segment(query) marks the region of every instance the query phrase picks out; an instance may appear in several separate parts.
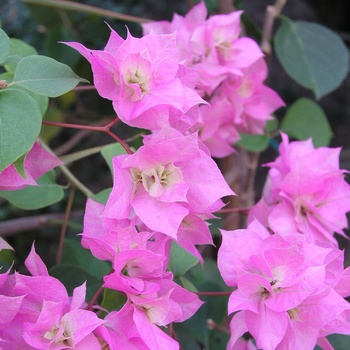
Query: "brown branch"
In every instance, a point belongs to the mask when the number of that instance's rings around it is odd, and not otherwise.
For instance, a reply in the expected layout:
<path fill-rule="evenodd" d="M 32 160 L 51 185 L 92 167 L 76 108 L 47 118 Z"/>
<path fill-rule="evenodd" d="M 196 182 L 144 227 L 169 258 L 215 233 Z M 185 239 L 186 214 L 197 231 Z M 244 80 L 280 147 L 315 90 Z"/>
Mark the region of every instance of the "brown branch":
<path fill-rule="evenodd" d="M 55 213 L 53 214 L 44 214 L 26 217 L 19 218 L 5 221 L 0 223 L 0 236 L 9 236 L 14 235 L 18 233 L 40 229 L 47 226 L 60 224 L 61 226 L 62 222 L 61 222 L 64 218 L 64 213 Z M 71 212 L 71 218 L 79 218 L 84 214 L 81 212 Z"/>
<path fill-rule="evenodd" d="M 236 10 L 232 0 L 220 0 L 219 6 L 220 10 L 220 13 L 225 14 L 230 13 Z"/>
<path fill-rule="evenodd" d="M 270 41 L 271 41 L 273 25 L 277 16 L 281 13 L 287 1 L 288 0 L 276 0 L 275 4 L 273 5 L 269 5 L 266 10 L 266 13 L 263 26 L 261 45 L 260 46 L 262 50 L 266 55 L 270 55 L 272 50 L 271 51 L 271 46 Z"/>
<path fill-rule="evenodd" d="M 57 264 L 60 264 L 62 259 L 63 245 L 66 232 L 68 224 L 68 222 L 71 212 L 76 190 L 76 186 L 71 186 L 69 193 L 69 195 L 66 209 L 64 217 L 64 221 L 61 229 L 60 236 L 56 260 Z"/>

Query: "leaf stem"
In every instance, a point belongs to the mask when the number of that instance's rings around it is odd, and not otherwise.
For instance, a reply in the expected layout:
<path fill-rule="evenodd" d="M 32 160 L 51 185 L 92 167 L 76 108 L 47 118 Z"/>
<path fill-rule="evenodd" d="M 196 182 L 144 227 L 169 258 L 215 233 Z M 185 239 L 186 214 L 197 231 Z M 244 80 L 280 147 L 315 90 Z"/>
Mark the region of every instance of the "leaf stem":
<path fill-rule="evenodd" d="M 123 21 L 128 22 L 144 23 L 152 21 L 150 19 L 133 16 L 120 13 L 89 5 L 75 2 L 71 1 L 61 0 L 22 0 L 24 3 L 44 6 L 49 7 L 53 7 L 59 9 L 65 9 L 63 10 L 82 12 L 102 16 L 112 18 Z"/>
<path fill-rule="evenodd" d="M 59 167 L 62 172 L 74 186 L 78 189 L 88 197 L 92 197 L 94 194 L 74 176 L 74 174 L 64 165 L 60 165 Z"/>

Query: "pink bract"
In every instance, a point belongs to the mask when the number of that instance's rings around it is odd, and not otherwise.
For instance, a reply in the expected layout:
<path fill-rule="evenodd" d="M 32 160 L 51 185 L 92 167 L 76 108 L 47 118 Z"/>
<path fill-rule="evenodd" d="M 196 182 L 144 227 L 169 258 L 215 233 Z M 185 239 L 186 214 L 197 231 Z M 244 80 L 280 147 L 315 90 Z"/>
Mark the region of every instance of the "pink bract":
<path fill-rule="evenodd" d="M 271 235 L 258 221 L 253 221 L 246 230 L 222 231 L 223 240 L 218 255 L 218 266 L 222 276 L 228 285 L 238 287 L 232 293 L 229 299 L 228 310 L 229 314 L 235 312 L 231 322 L 231 338 L 227 349 L 234 349 L 236 341 L 248 330 L 257 342 L 257 347 L 268 350 L 281 349 L 314 349 L 319 337 L 337 332 L 336 325 L 342 324 L 338 332 L 350 334 L 350 321 L 346 316 L 350 310 L 350 304 L 339 295 L 334 288 L 339 282 L 344 284 L 343 273 L 343 255 L 337 249 L 321 247 L 304 242 L 300 239 L 290 242 L 277 235 Z"/>
<path fill-rule="evenodd" d="M 187 122 L 182 122 L 180 127 L 187 129 L 195 123 L 199 115 L 191 111 L 201 103 L 205 103 L 193 89 L 196 82 L 196 74 L 190 69 L 179 64 L 178 53 L 176 43 L 176 34 L 159 35 L 152 33 L 141 38 L 134 38 L 129 32 L 125 41 L 116 32 L 111 29 L 111 36 L 104 50 L 90 50 L 78 43 L 65 43 L 78 51 L 90 62 L 94 76 L 94 84 L 99 94 L 103 97 L 113 101 L 113 107 L 121 120 L 131 126 L 154 130 L 171 124 L 173 126 L 178 125 L 177 121 L 186 113 Z"/>
<path fill-rule="evenodd" d="M 62 163 L 59 159 L 47 151 L 36 141 L 33 146 L 26 156 L 24 161 L 24 165 L 25 171 L 27 178 L 23 178 L 17 171 L 14 165 L 12 164 L 0 173 L 0 190 L 10 191 L 22 189 L 28 185 L 37 185 L 36 179 L 37 179 L 55 167 L 61 165 Z"/>
<path fill-rule="evenodd" d="M 113 158 L 114 174 L 114 186 L 105 208 L 104 216 L 120 220 L 132 218 L 136 215 L 150 230 L 163 233 L 177 240 L 177 233 L 184 218 L 190 214 L 209 214 L 213 211 L 220 209 L 223 205 L 221 197 L 233 194 L 215 163 L 208 155 L 199 148 L 196 134 L 185 136 L 173 129 L 166 129 L 146 139 L 144 146 L 140 147 L 133 155 L 123 155 Z"/>
<path fill-rule="evenodd" d="M 338 245 L 333 235 L 335 232 L 344 235 L 343 230 L 347 225 L 346 213 L 350 210 L 350 187 L 344 179 L 344 171 L 339 168 L 339 148 L 335 149 L 324 147 L 314 149 L 311 140 L 289 142 L 287 135 L 282 133 L 282 142 L 280 146 L 280 156 L 273 162 L 267 164 L 270 168 L 262 199 L 250 214 L 250 220 L 258 216 L 262 218 L 265 214 L 265 220 L 270 228 L 277 234 L 286 235 L 301 233 L 305 235 L 305 239 L 311 242 L 323 242 Z"/>

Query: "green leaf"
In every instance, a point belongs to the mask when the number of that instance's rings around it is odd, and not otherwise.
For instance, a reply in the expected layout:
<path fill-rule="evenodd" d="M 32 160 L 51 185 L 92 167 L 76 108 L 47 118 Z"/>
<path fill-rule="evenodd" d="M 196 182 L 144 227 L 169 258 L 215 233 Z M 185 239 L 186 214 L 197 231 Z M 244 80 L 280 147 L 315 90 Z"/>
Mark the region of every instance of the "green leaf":
<path fill-rule="evenodd" d="M 304 87 L 311 89 L 314 93 L 317 99 L 319 99 L 337 88 L 345 78 L 349 69 L 349 65 L 348 50 L 338 35 L 320 24 L 298 21 L 291 21 L 290 19 L 283 17 L 282 25 L 278 30 L 275 36 L 275 48 L 278 59 L 288 74 L 297 82 Z"/>
<path fill-rule="evenodd" d="M 267 133 L 271 133 L 277 130 L 278 128 L 278 120 L 275 118 L 272 119 L 267 121 L 266 125 L 265 126 L 265 132 Z"/>
<path fill-rule="evenodd" d="M 300 98 L 289 107 L 281 123 L 281 130 L 290 136 L 300 140 L 304 140 L 311 137 L 315 147 L 324 146 L 328 146 L 333 134 L 326 115 L 320 106 L 308 98 Z"/>
<path fill-rule="evenodd" d="M 126 295 L 116 290 L 105 288 L 104 290 L 102 303 L 101 304 L 101 308 L 105 309 L 109 311 L 120 310 L 127 300 Z"/>
<path fill-rule="evenodd" d="M 27 153 L 17 159 L 13 164 L 16 170 L 19 174 L 21 176 L 25 179 L 27 179 L 27 176 L 25 170 L 24 164 L 25 158 L 27 154 Z"/>
<path fill-rule="evenodd" d="M 4 170 L 4 169 L 25 153 L 31 148 L 39 134 L 41 126 L 41 113 L 37 103 L 31 96 L 24 92 L 17 89 L 12 89 L 8 88 L 0 91 L 0 172 Z"/>
<path fill-rule="evenodd" d="M 27 56 L 33 55 L 37 55 L 38 53 L 35 48 L 23 41 L 18 39 L 12 38 L 10 40 L 10 51 L 8 56 L 5 62 L 5 69 L 10 72 L 14 72 L 18 63 L 19 63 L 21 59 Z"/>
<path fill-rule="evenodd" d="M 49 98 L 47 96 L 41 95 L 38 94 L 28 90 L 16 85 L 14 85 L 11 89 L 21 90 L 31 96 L 37 103 L 42 116 L 46 113 L 48 106 L 49 102 Z"/>
<path fill-rule="evenodd" d="M 336 334 L 332 334 L 332 335 L 327 336 L 328 339 L 334 348 L 334 349 L 339 350 L 346 350 L 350 349 L 350 339 L 349 335 Z"/>
<path fill-rule="evenodd" d="M 265 150 L 268 146 L 269 142 L 269 138 L 265 135 L 255 135 L 243 133 L 240 133 L 240 137 L 241 139 L 234 145 L 247 149 L 248 151 L 255 152 L 261 152 Z"/>
<path fill-rule="evenodd" d="M 51 97 L 57 97 L 71 90 L 80 82 L 86 81 L 75 74 L 71 69 L 71 68 L 51 58 L 44 56 L 35 55 L 33 56 L 28 56 L 24 58 L 18 63 L 13 82 L 15 84 L 23 87 L 35 93 Z"/>
<path fill-rule="evenodd" d="M 10 51 L 10 40 L 6 33 L 1 29 L 0 30 L 0 64 L 2 64 L 6 59 Z"/>
<path fill-rule="evenodd" d="M 179 277 L 184 275 L 189 269 L 198 264 L 199 260 L 177 244 L 178 243 L 172 242 L 171 252 L 170 257 L 169 264 L 169 268 L 173 273 L 175 277 Z"/>
<path fill-rule="evenodd" d="M 92 196 L 92 199 L 97 202 L 102 204 L 106 204 L 112 190 L 112 188 L 107 188 Z"/>
<path fill-rule="evenodd" d="M 87 280 L 87 301 L 92 298 L 103 283 L 102 278 L 105 275 L 109 272 L 111 268 L 109 263 L 100 260 L 94 257 L 89 250 L 83 248 L 79 242 L 71 239 L 65 239 L 64 241 L 62 259 L 62 264 L 53 267 L 49 271 L 51 275 L 59 279 L 64 284 L 67 289 L 69 294 L 72 294 L 74 288 L 80 285 Z"/>
<path fill-rule="evenodd" d="M 43 208 L 53 204 L 59 201 L 63 198 L 64 194 L 63 188 L 54 182 L 54 171 L 52 170 L 41 177 L 37 180 L 38 186 L 28 186 L 20 190 L 14 191 L 0 191 L 0 196 L 8 200 L 12 204 L 21 209 L 26 210 L 31 210 Z"/>
<path fill-rule="evenodd" d="M 87 272 L 95 277 L 100 279 L 104 276 L 110 272 L 111 268 L 110 264 L 105 261 L 100 260 L 93 256 L 90 250 L 86 249 L 77 241 L 70 239 L 66 238 L 64 241 L 62 257 L 62 263 L 81 267 L 83 269 Z"/>
<path fill-rule="evenodd" d="M 113 174 L 113 170 L 112 159 L 116 156 L 127 153 L 126 152 L 125 149 L 122 147 L 120 143 L 113 143 L 104 147 L 101 151 L 101 153 L 103 157 L 106 161 L 109 167 L 112 174 Z"/>
<path fill-rule="evenodd" d="M 62 263 L 63 264 L 53 266 L 49 271 L 50 275 L 60 280 L 66 288 L 69 295 L 72 295 L 74 289 L 82 284 L 86 281 L 87 282 L 86 297 L 87 301 L 91 300 L 102 284 L 103 282 L 101 279 L 97 278 L 82 268 L 74 265 Z"/>

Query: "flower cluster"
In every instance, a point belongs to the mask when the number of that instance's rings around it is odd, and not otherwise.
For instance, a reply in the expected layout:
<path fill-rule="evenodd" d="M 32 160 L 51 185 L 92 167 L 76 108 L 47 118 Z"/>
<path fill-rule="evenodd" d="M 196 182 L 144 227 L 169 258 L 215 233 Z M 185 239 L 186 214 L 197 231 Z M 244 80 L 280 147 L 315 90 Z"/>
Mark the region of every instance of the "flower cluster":
<path fill-rule="evenodd" d="M 236 287 L 229 299 L 228 312 L 234 314 L 230 324 L 231 336 L 227 349 L 235 349 L 240 338 L 247 330 L 254 338 L 259 349 L 314 349 L 316 344 L 325 349 L 333 349 L 325 336 L 333 333 L 350 334 L 350 305 L 343 297 L 350 297 L 350 292 L 348 276 L 350 268 L 344 269 L 344 255 L 338 248 L 334 233 L 341 233 L 347 225 L 346 214 L 350 209 L 350 187 L 344 179 L 344 171 L 339 168 L 339 150 L 323 147 L 315 149 L 310 140 L 289 142 L 288 137 L 282 133 L 282 142 L 279 149 L 280 154 L 275 161 L 267 164 L 270 168 L 262 198 L 249 212 L 249 226 L 246 230 L 222 231 L 223 240 L 218 255 L 218 266 L 225 281 L 229 286 Z"/>
<path fill-rule="evenodd" d="M 323 247 L 308 243 L 296 236 L 292 239 L 287 240 L 277 234 L 271 235 L 258 221 L 253 221 L 246 230 L 222 231 L 223 240 L 218 259 L 218 265 L 224 279 L 228 285 L 238 287 L 230 296 L 228 307 L 229 313 L 235 312 L 230 324 L 231 336 L 227 349 L 234 349 L 237 339 L 249 330 L 256 341 L 257 347 L 265 350 L 284 349 L 314 349 L 316 342 L 323 347 L 327 342 L 325 336 L 332 333 L 350 334 L 350 304 L 342 298 L 350 295 L 350 289 L 346 279 L 348 271 L 344 272 L 343 267 L 343 253 L 337 249 L 330 247 Z"/>
<path fill-rule="evenodd" d="M 113 157 L 113 187 L 104 205 L 90 198 L 86 204 L 81 244 L 98 259 L 110 262 L 111 272 L 103 277 L 103 287 L 121 293 L 126 300 L 119 310 L 102 310 L 108 314 L 102 319 L 85 300 L 86 284 L 75 288 L 71 297 L 60 281 L 49 275 L 46 267 L 33 248 L 24 264 L 32 276 L 6 272 L 0 275 L 0 300 L 2 304 L 0 324 L 0 348 L 8 350 L 31 349 L 111 349 L 177 350 L 180 346 L 170 333 L 162 330 L 173 322 L 182 322 L 194 315 L 203 303 L 196 294 L 178 285 L 168 268 L 172 246 L 176 244 L 204 262 L 197 245 L 213 244 L 208 222 L 224 205 L 223 197 L 234 195 L 211 156 L 224 157 L 234 152 L 232 146 L 240 137 L 240 133 L 261 134 L 272 113 L 284 104 L 278 95 L 264 84 L 267 74 L 267 67 L 260 49 L 253 40 L 241 36 L 240 11 L 208 18 L 204 2 L 200 2 L 184 17 L 175 15 L 171 22 L 156 22 L 143 24 L 144 36 L 136 39 L 129 32 L 125 40 L 112 30 L 104 50 L 91 50 L 76 42 L 65 43 L 85 57 L 91 65 L 96 89 L 101 96 L 111 101 L 118 118 L 129 126 L 149 130 L 138 149 Z M 266 350 L 313 349 L 316 343 L 326 349 L 332 349 L 325 336 L 332 333 L 350 334 L 350 304 L 343 298 L 350 296 L 349 278 L 350 269 L 343 269 L 343 254 L 337 247 L 334 232 L 342 234 L 347 222 L 345 214 L 350 210 L 350 188 L 338 163 L 339 149 L 314 148 L 310 140 L 289 143 L 288 137 L 282 133 L 280 156 L 268 165 L 270 169 L 262 200 L 250 210 L 248 229 L 222 232 L 222 243 L 218 255 L 219 269 L 226 283 L 235 288 L 229 299 L 228 312 L 234 314 L 230 323 L 231 334 L 228 349 L 255 349 L 255 345 Z M 0 189 L 13 190 L 35 183 L 37 178 L 60 163 L 36 142 L 24 161 L 27 179 L 20 178 L 13 164 L 0 174 Z M 5 241 L 0 240 L 0 249 L 12 249 Z M 254 339 L 245 340 L 241 336 L 248 331 Z"/>
<path fill-rule="evenodd" d="M 282 142 L 279 149 L 280 155 L 274 162 L 265 164 L 270 167 L 264 190 L 263 197 L 251 210 L 249 216 L 250 220 L 257 218 L 274 232 L 284 236 L 298 232 L 304 235 L 308 242 L 323 243 L 330 243 L 336 246 L 337 242 L 334 237 L 334 233 L 343 234 L 343 229 L 347 227 L 346 213 L 350 210 L 350 187 L 344 179 L 344 170 L 339 169 L 339 158 L 340 148 L 334 149 L 323 147 L 315 149 L 311 140 L 288 143 L 288 136 L 282 133 Z"/>
<path fill-rule="evenodd" d="M 26 349 L 30 350 L 39 349 L 65 349 L 69 348 L 99 350 L 101 349 L 100 338 L 95 331 L 104 324 L 104 320 L 98 318 L 94 312 L 86 309 L 85 297 L 86 283 L 74 289 L 73 296 L 69 297 L 65 287 L 60 281 L 49 275 L 46 267 L 35 251 L 33 246 L 25 264 L 32 276 L 28 276 L 17 273 L 10 275 L 8 271 L 0 275 L 0 301 L 1 305 L 0 338 L 0 348 L 8 350 Z M 9 249 L 8 245 L 0 248 Z"/>
<path fill-rule="evenodd" d="M 239 133 L 262 134 L 267 120 L 271 119 L 271 114 L 285 104 L 274 91 L 263 84 L 267 76 L 267 69 L 262 52 L 256 42 L 249 38 L 241 36 L 241 25 L 240 21 L 241 11 L 236 11 L 226 15 L 215 15 L 207 18 L 207 11 L 204 2 L 200 2 L 184 17 L 175 14 L 172 22 L 163 21 L 143 24 L 144 34 L 151 33 L 163 34 L 177 32 L 177 43 L 180 57 L 184 64 L 198 72 L 198 79 L 195 90 L 211 105 L 201 105 L 199 121 L 192 130 L 200 130 L 200 140 L 207 146 L 214 157 L 224 157 L 234 152 L 232 145 L 240 138 Z"/>

